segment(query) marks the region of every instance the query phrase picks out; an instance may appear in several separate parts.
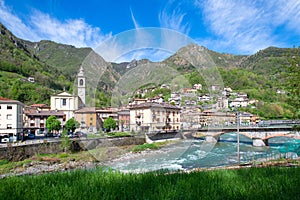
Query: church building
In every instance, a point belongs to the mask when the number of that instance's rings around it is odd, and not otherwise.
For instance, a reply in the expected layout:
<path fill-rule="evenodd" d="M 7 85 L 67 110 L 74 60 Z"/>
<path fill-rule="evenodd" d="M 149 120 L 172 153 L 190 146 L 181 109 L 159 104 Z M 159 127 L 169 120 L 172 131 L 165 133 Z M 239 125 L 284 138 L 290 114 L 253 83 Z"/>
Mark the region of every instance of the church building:
<path fill-rule="evenodd" d="M 71 118 L 74 117 L 74 112 L 79 109 L 85 106 L 85 96 L 86 94 L 85 89 L 86 91 L 85 82 L 85 76 L 83 68 L 81 67 L 77 77 L 78 77 L 78 95 L 71 94 L 65 91 L 55 95 L 52 95 L 50 101 L 51 110 L 63 111 L 65 113 L 66 117 L 66 121 Z"/>

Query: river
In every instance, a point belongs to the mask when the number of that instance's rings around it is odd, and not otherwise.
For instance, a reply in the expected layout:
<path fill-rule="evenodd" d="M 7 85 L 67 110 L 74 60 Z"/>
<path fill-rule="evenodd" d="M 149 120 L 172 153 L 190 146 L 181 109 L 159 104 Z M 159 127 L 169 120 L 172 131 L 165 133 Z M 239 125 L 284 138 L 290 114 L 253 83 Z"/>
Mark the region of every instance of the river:
<path fill-rule="evenodd" d="M 175 170 L 184 170 L 196 168 L 205 168 L 221 166 L 227 166 L 237 164 L 237 132 L 223 134 L 218 143 L 208 143 L 203 140 L 195 139 L 181 140 L 175 143 L 162 148 L 159 150 L 155 150 L 145 153 L 137 154 L 134 156 L 125 157 L 121 159 L 114 161 L 110 164 L 111 168 L 125 172 L 140 172 L 153 171 L 162 169 Z M 280 137 L 269 139 L 269 147 L 253 147 L 250 139 L 240 134 L 240 160 L 242 164 L 249 161 L 258 161 L 264 159 L 273 159 L 282 157 L 297 158 L 300 154 L 300 140 L 284 137 Z"/>

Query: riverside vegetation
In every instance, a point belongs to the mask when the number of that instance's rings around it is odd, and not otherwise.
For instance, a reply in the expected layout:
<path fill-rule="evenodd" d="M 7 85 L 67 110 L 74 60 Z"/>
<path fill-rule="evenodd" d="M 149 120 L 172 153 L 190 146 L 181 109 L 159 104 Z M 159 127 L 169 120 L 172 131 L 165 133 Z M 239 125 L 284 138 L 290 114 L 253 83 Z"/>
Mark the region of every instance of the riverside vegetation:
<path fill-rule="evenodd" d="M 36 154 L 24 160 L 14 161 L 8 160 L 6 159 L 0 160 L 0 174 L 5 176 L 9 174 L 18 174 L 22 173 L 27 170 L 28 166 L 43 165 L 48 166 L 57 164 L 61 164 L 61 167 L 57 167 L 55 171 L 59 171 L 66 165 L 71 162 L 73 163 L 71 169 L 78 168 L 75 166 L 79 165 L 82 167 L 86 162 L 90 166 L 104 166 L 108 162 L 114 159 L 119 158 L 123 155 L 129 154 L 133 154 L 149 150 L 155 150 L 159 149 L 164 146 L 174 143 L 176 141 L 165 141 L 149 144 L 133 145 L 118 147 L 98 147 L 94 149 L 87 151 L 72 151 L 70 150 L 56 154 Z M 130 136 L 127 132 L 120 132 L 119 134 L 115 134 L 114 137 L 124 137 Z M 45 167 L 44 171 L 36 172 L 37 173 L 46 172 L 49 170 Z M 103 138 L 105 136 L 97 136 Z M 107 137 L 112 137 L 110 135 Z M 69 145 L 67 149 L 71 146 Z M 62 148 L 65 148 L 63 145 Z M 107 138 L 106 134 L 105 138 Z"/>
<path fill-rule="evenodd" d="M 247 168 L 235 170 L 220 170 L 196 172 L 185 173 L 181 172 L 175 173 L 170 173 L 166 171 L 161 171 L 138 174 L 134 174 L 130 173 L 126 174 L 101 168 L 97 168 L 93 170 L 78 170 L 67 172 L 44 174 L 37 176 L 30 176 L 10 177 L 0 180 L 0 193 L 2 199 L 97 199 L 232 199 L 299 199 L 300 195 L 300 182 L 299 180 L 300 168 L 270 167 L 265 168 Z"/>

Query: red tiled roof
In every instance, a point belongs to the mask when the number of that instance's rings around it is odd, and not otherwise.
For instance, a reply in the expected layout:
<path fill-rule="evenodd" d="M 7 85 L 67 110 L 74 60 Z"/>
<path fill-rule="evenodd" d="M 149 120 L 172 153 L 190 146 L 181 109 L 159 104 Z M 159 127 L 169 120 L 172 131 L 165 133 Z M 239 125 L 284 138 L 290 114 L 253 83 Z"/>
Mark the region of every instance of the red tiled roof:
<path fill-rule="evenodd" d="M 164 103 L 159 103 L 151 102 L 147 102 L 145 103 L 134 105 L 131 106 L 130 109 L 144 108 L 147 107 L 145 108 L 154 107 L 158 107 L 172 109 L 176 109 L 180 110 L 180 108 L 176 106 L 170 105 L 172 104 Z"/>
<path fill-rule="evenodd" d="M 46 104 L 32 104 L 31 107 L 50 107 Z"/>
<path fill-rule="evenodd" d="M 80 109 L 75 111 L 75 113 L 96 113 L 96 108 L 94 107 L 84 107 Z"/>
<path fill-rule="evenodd" d="M 19 104 L 23 106 L 25 106 L 22 102 L 15 100 L 7 99 L 9 98 L 0 97 L 0 101 L 3 103 L 15 103 Z"/>
<path fill-rule="evenodd" d="M 65 115 L 63 111 L 49 110 L 51 111 L 38 111 L 32 112 L 32 110 L 28 112 L 25 111 L 24 113 L 27 115 L 34 116 L 52 116 L 50 115 L 59 116 L 63 116 Z"/>

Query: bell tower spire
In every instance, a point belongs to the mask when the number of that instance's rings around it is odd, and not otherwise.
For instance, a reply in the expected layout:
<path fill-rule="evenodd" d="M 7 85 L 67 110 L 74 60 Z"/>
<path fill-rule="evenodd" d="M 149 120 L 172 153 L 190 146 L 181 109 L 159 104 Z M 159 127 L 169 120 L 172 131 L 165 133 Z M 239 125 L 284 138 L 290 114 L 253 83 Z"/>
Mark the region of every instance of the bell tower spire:
<path fill-rule="evenodd" d="M 81 65 L 77 78 L 78 76 L 78 95 L 81 100 L 85 106 L 85 102 L 86 88 L 86 83 L 84 70 L 82 66 Z"/>

